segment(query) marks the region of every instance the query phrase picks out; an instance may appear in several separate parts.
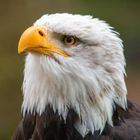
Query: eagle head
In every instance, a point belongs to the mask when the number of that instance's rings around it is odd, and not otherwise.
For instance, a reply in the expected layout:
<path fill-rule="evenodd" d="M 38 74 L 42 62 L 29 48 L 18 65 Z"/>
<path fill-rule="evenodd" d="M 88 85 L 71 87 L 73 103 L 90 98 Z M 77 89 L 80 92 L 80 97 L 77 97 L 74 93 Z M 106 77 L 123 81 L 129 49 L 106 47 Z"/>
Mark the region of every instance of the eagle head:
<path fill-rule="evenodd" d="M 53 111 L 58 113 L 66 121 L 68 111 L 71 107 L 76 112 L 79 117 L 79 119 L 74 125 L 77 130 L 84 136 L 89 132 L 93 133 L 97 130 L 101 132 L 104 128 L 106 123 L 112 126 L 112 115 L 116 104 L 125 109 L 127 105 L 126 96 L 127 92 L 124 80 L 125 70 L 125 62 L 123 50 L 122 40 L 118 37 L 118 33 L 113 30 L 107 23 L 91 16 L 74 15 L 72 14 L 63 13 L 59 14 L 55 14 L 45 15 L 35 22 L 33 26 L 27 29 L 22 35 L 19 42 L 18 53 L 27 52 L 24 71 L 23 92 L 23 102 L 22 106 L 23 116 L 26 113 L 33 113 L 35 112 L 41 115 L 45 110 L 46 106 L 49 105 L 53 108 Z"/>

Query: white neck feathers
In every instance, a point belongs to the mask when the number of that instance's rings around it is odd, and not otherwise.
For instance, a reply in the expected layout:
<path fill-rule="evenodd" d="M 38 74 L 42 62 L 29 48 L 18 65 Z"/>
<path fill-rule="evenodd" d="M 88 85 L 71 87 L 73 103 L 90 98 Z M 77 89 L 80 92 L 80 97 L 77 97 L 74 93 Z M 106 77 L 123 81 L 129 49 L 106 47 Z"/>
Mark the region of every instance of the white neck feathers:
<path fill-rule="evenodd" d="M 75 123 L 75 128 L 80 132 L 83 137 L 89 132 L 93 133 L 97 130 L 102 131 L 106 123 L 112 125 L 112 118 L 113 110 L 115 106 L 114 102 L 118 104 L 125 109 L 126 105 L 126 89 L 123 76 L 123 72 L 117 73 L 113 76 L 109 75 L 106 71 L 99 71 L 81 66 L 70 58 L 66 60 L 68 62 L 62 62 L 62 66 L 53 60 L 45 56 L 41 56 L 33 54 L 28 54 L 26 59 L 25 72 L 23 86 L 23 94 L 24 98 L 22 107 L 23 115 L 27 112 L 33 113 L 34 109 L 37 113 L 41 114 L 45 111 L 45 107 L 49 104 L 53 107 L 54 111 L 58 110 L 58 112 L 63 118 L 65 120 L 67 116 L 68 108 L 73 108 L 79 116 L 79 122 Z M 115 77 L 115 79 L 112 78 Z"/>

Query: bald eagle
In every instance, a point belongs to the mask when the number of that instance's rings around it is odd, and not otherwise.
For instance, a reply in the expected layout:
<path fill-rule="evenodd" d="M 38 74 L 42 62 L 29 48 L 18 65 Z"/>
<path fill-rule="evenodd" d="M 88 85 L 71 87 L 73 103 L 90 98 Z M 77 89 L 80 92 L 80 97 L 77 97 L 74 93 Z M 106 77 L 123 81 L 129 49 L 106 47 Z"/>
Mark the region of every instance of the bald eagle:
<path fill-rule="evenodd" d="M 125 58 L 124 58 L 122 41 L 119 37 L 118 33 L 114 31 L 112 27 L 108 25 L 105 21 L 100 20 L 91 16 L 74 15 L 72 14 L 62 13 L 60 14 L 56 14 L 44 15 L 23 33 L 19 41 L 18 49 L 18 53 L 27 52 L 24 71 L 23 90 L 22 119 L 13 137 L 13 140 L 140 140 L 140 107 L 127 99 L 127 91 L 124 79 L 125 75 Z"/>

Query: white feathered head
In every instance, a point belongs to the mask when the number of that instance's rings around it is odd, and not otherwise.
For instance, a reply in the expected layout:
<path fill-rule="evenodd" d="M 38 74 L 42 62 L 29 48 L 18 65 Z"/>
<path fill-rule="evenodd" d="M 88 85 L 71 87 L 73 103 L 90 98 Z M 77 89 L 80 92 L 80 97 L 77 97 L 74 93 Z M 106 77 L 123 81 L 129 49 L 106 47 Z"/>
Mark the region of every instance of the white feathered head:
<path fill-rule="evenodd" d="M 26 58 L 24 75 L 23 90 L 24 99 L 22 108 L 24 113 L 29 112 L 33 113 L 33 110 L 40 114 L 44 112 L 47 105 L 51 105 L 54 111 L 58 111 L 59 115 L 66 119 L 68 110 L 70 108 L 74 109 L 79 116 L 79 121 L 75 124 L 75 128 L 84 136 L 89 132 L 94 133 L 95 129 L 102 131 L 106 123 L 112 125 L 112 114 L 116 104 L 125 109 L 126 107 L 126 88 L 124 80 L 125 68 L 124 70 L 125 62 L 122 42 L 117 33 L 105 22 L 90 16 L 73 15 L 71 14 L 63 13 L 61 14 L 57 14 L 45 15 L 35 22 L 33 26 L 27 29 L 23 34 L 20 40 L 18 49 L 19 53 L 26 51 L 28 53 Z"/>

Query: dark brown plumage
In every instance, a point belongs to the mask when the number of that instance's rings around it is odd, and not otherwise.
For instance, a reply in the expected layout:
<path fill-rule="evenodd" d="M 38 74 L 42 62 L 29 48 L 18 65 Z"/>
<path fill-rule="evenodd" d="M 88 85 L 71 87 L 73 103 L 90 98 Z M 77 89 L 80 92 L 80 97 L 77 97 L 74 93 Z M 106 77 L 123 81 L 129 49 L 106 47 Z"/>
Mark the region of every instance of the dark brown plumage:
<path fill-rule="evenodd" d="M 128 109 L 125 111 L 121 109 L 121 108 L 117 106 L 115 112 L 114 110 L 113 120 L 114 126 L 112 127 L 108 125 L 107 124 L 104 130 L 101 135 L 97 132 L 94 133 L 94 135 L 90 134 L 91 133 L 87 134 L 83 139 L 82 137 L 73 126 L 74 123 L 78 118 L 77 114 L 72 110 L 70 109 L 67 117 L 66 122 L 56 113 L 54 113 L 50 106 L 47 107 L 45 112 L 40 116 L 36 114 L 37 115 L 27 114 L 25 115 L 19 125 L 12 139 L 13 140 L 30 140 L 28 139 L 35 140 L 140 140 L 140 106 L 128 101 Z"/>

